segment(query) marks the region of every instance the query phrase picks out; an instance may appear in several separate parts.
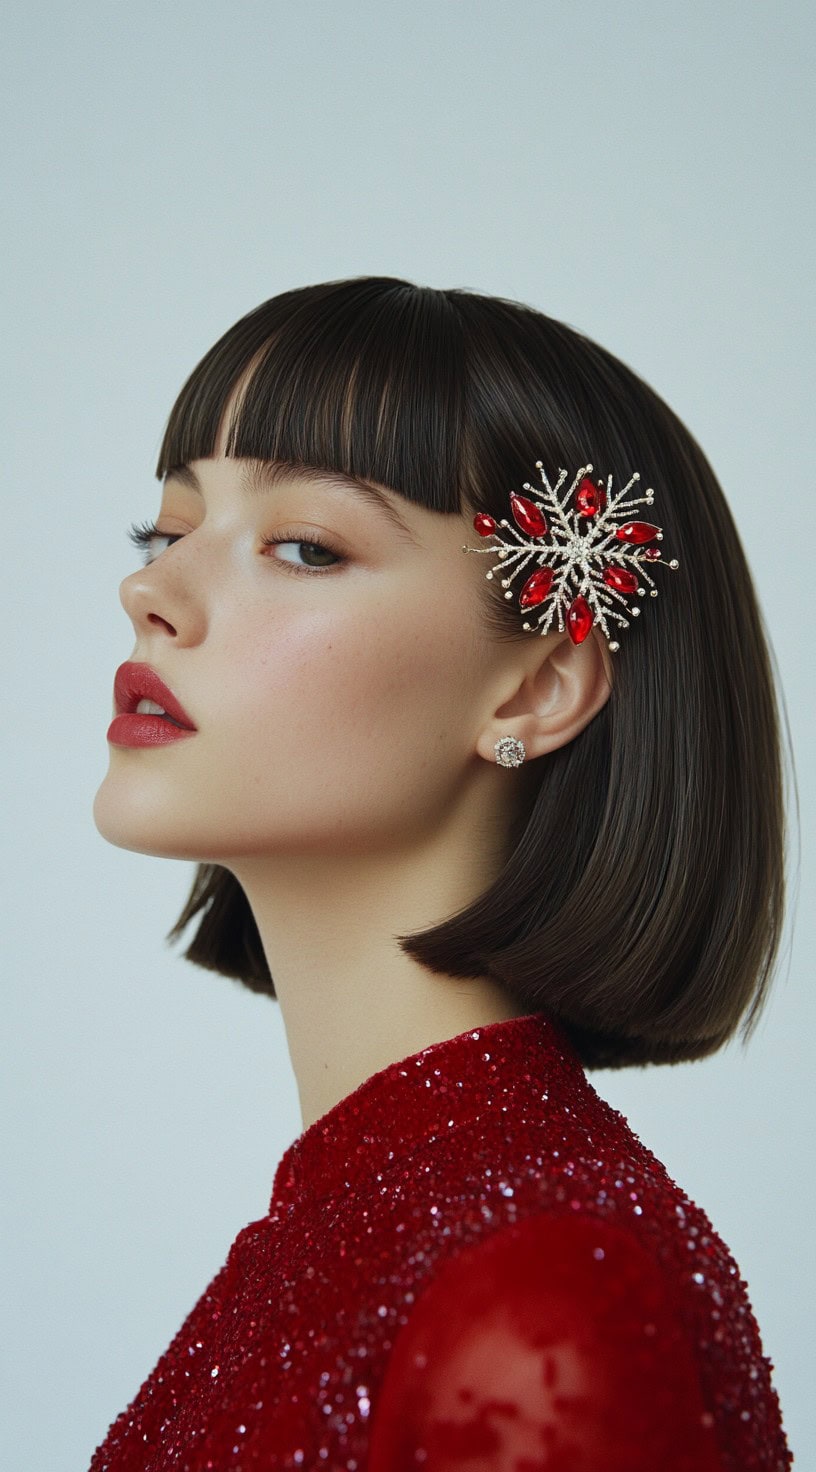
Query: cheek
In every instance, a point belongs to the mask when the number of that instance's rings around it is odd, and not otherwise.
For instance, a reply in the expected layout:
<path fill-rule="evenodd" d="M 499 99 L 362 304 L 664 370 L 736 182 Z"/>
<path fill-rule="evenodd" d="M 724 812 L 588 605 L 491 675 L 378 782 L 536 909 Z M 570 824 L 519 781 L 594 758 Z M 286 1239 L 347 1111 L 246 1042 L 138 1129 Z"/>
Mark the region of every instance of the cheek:
<path fill-rule="evenodd" d="M 228 720 L 233 736 L 235 719 L 244 729 L 239 744 L 268 762 L 270 749 L 286 760 L 289 769 L 301 773 L 306 762 L 318 774 L 344 772 L 348 781 L 358 769 L 372 776 L 374 766 L 389 770 L 424 757 L 429 748 L 461 752 L 466 713 L 462 704 L 473 675 L 467 670 L 467 634 L 437 598 L 413 601 L 407 613 L 396 597 L 385 607 L 380 599 L 367 606 L 335 608 L 328 620 L 323 610 L 286 621 L 270 636 L 265 626 L 250 633 L 245 624 L 225 652 L 222 711 L 234 713 Z"/>

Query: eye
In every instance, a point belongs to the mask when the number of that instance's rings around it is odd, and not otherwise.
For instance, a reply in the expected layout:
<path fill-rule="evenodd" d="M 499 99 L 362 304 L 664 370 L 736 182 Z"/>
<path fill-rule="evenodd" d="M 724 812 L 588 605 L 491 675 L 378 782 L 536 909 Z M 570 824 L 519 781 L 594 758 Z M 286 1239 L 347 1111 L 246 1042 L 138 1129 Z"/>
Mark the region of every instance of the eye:
<path fill-rule="evenodd" d="M 291 528 L 285 529 L 275 538 L 262 538 L 263 545 L 269 547 L 287 545 L 308 549 L 319 554 L 324 553 L 334 559 L 334 563 L 327 564 L 318 562 L 317 566 L 302 565 L 290 562 L 286 559 L 272 559 L 284 562 L 288 570 L 297 574 L 304 573 L 308 575 L 319 574 L 330 571 L 333 565 L 341 565 L 346 559 L 340 554 L 335 552 L 328 542 L 313 533 L 306 539 L 297 534 L 304 529 Z"/>
<path fill-rule="evenodd" d="M 171 541 L 176 540 L 176 534 L 167 534 L 159 532 L 154 522 L 147 521 L 141 524 L 133 523 L 127 531 L 128 539 L 140 550 L 147 554 L 152 547 L 153 542 L 157 539 Z M 146 555 L 143 560 L 146 564 L 153 559 Z"/>
<path fill-rule="evenodd" d="M 264 547 L 287 545 L 309 549 L 313 552 L 324 553 L 334 559 L 334 563 L 319 563 L 315 566 L 300 564 L 281 558 L 271 560 L 283 563 L 288 571 L 298 574 L 319 575 L 330 571 L 334 565 L 341 565 L 346 559 L 318 535 L 311 533 L 308 538 L 298 535 L 302 528 L 286 528 L 275 538 L 261 538 Z M 149 555 L 156 540 L 172 543 L 184 534 L 160 533 L 154 522 L 148 521 L 141 524 L 132 524 L 128 530 L 128 538 L 144 555 L 144 562 L 146 566 L 155 559 Z"/>

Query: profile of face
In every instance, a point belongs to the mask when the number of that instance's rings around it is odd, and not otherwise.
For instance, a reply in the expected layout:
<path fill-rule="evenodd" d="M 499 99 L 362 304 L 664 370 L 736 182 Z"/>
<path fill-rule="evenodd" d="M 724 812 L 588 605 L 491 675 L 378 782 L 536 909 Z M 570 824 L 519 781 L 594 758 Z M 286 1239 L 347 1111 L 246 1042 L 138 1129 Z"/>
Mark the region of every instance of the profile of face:
<path fill-rule="evenodd" d="M 242 483 L 250 461 L 224 457 L 224 421 L 212 457 L 191 462 L 193 478 L 169 476 L 164 485 L 149 562 L 123 579 L 119 596 L 135 630 L 133 650 L 122 657 L 152 666 L 196 724 L 194 735 L 149 748 L 109 745 L 109 768 L 95 797 L 93 817 L 100 834 L 114 844 L 144 853 L 225 865 L 237 873 L 243 860 L 322 853 L 377 853 L 397 842 L 404 846 L 427 843 L 468 799 L 469 782 L 483 780 L 498 734 L 485 723 L 485 678 L 501 668 L 502 651 L 488 642 L 480 599 L 481 559 L 463 555 L 462 544 L 473 543 L 472 516 L 429 511 L 383 486 L 382 496 L 404 525 L 373 500 L 316 472 L 285 466 L 276 483 L 260 492 Z M 490 781 L 511 779 L 494 767 Z"/>

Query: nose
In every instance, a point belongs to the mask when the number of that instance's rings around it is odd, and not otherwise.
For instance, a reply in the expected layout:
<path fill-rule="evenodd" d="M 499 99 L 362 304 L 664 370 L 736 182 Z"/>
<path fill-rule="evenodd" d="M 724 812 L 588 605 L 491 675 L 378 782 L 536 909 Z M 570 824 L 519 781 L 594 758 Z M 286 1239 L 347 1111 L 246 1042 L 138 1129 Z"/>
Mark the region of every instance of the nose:
<path fill-rule="evenodd" d="M 150 574 L 150 565 L 127 576 L 119 584 L 119 597 L 121 605 L 138 632 L 140 626 L 162 625 L 175 635 L 178 626 L 171 620 L 170 613 L 176 618 L 181 602 L 180 595 L 173 596 L 170 590 L 160 586 Z"/>

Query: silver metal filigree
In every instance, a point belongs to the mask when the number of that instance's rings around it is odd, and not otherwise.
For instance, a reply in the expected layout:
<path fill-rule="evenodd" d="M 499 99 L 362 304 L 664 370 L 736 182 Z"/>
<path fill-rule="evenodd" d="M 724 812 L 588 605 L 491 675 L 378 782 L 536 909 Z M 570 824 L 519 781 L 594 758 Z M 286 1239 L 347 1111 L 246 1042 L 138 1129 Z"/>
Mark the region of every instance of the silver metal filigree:
<path fill-rule="evenodd" d="M 510 532 L 515 542 L 493 530 L 481 534 L 493 538 L 493 546 L 462 548 L 463 552 L 498 553 L 499 561 L 485 576 L 489 579 L 515 561 L 514 571 L 500 579 L 507 599 L 512 600 L 511 583 L 532 561 L 553 571 L 552 585 L 546 595 L 527 606 L 540 608 L 537 624 L 524 622 L 523 630 L 546 634 L 557 614 L 559 633 L 567 627 L 573 642 L 581 643 L 595 623 L 601 628 L 612 653 L 620 647 L 610 636 L 610 620 L 625 628 L 641 609 L 626 602 L 627 596 L 645 597 L 647 588 L 635 580 L 643 577 L 653 598 L 659 593 L 644 564 L 659 562 L 675 570 L 680 566 L 676 558 L 664 563 L 658 548 L 644 546 L 645 541 L 662 540 L 662 528 L 620 517 L 639 505 L 653 505 L 654 491 L 648 487 L 644 496 L 624 500 L 628 490 L 641 479 L 638 471 L 614 497 L 612 493 L 612 473 L 605 482 L 589 480 L 592 464 L 579 468 L 562 500 L 558 495 L 569 472 L 562 468 L 556 486 L 550 485 L 541 461 L 536 461 L 543 487 L 543 500 L 529 500 L 511 493 L 511 510 L 519 525 L 504 518 L 498 525 Z M 531 533 L 523 523 L 538 514 L 545 520 L 545 533 Z M 494 519 L 482 513 L 474 517 L 474 526 L 497 527 Z M 526 611 L 523 601 L 530 578 L 521 589 L 520 610 Z M 624 591 L 610 584 L 611 578 L 628 585 Z M 568 504 L 577 491 L 577 504 L 568 510 Z M 524 483 L 524 492 L 534 492 L 530 483 Z M 529 590 L 526 597 L 535 599 L 535 590 Z M 626 538 L 618 535 L 620 530 L 630 532 Z"/>

